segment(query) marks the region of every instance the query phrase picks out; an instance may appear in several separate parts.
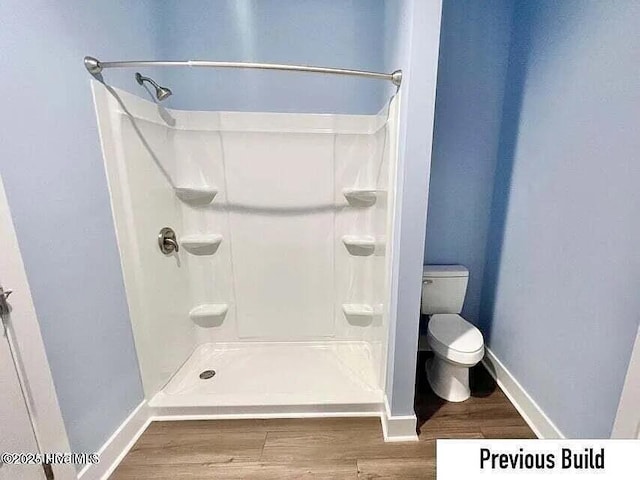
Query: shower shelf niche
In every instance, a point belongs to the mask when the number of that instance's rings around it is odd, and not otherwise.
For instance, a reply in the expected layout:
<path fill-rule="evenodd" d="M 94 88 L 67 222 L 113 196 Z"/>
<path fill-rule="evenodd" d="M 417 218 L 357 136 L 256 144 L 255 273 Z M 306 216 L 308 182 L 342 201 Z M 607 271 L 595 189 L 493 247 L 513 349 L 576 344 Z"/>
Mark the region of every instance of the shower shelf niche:
<path fill-rule="evenodd" d="M 174 188 L 177 197 L 187 203 L 199 205 L 203 205 L 211 203 L 217 194 L 219 190 L 215 187 L 203 185 L 201 186 L 177 186 Z"/>
<path fill-rule="evenodd" d="M 220 303 L 216 304 L 204 304 L 194 307 L 189 313 L 189 317 L 193 322 L 202 327 L 216 327 L 221 325 L 228 311 L 228 304 L 224 303 Z"/>
<path fill-rule="evenodd" d="M 354 256 L 371 256 L 375 251 L 376 245 L 376 241 L 375 237 L 368 235 L 344 235 L 341 240 L 350 254 Z"/>
<path fill-rule="evenodd" d="M 223 238 L 223 236 L 219 234 L 193 234 L 182 236 L 180 239 L 181 246 L 190 253 L 194 255 L 211 255 L 216 252 Z"/>
<path fill-rule="evenodd" d="M 368 304 L 355 304 L 352 303 L 348 304 L 343 304 L 342 309 L 345 317 L 351 324 L 365 326 L 371 324 L 374 317 L 375 311 L 372 305 Z"/>
<path fill-rule="evenodd" d="M 376 203 L 378 195 L 384 194 L 386 190 L 361 188 L 346 188 L 342 190 L 343 195 L 351 206 L 360 207 L 368 207 L 373 205 Z"/>

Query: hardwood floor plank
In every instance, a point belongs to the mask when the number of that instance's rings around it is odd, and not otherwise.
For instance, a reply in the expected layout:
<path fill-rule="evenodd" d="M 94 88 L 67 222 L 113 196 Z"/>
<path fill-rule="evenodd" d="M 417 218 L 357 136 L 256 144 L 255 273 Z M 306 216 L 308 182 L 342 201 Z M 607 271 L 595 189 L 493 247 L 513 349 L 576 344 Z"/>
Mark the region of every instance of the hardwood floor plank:
<path fill-rule="evenodd" d="M 491 427 L 495 428 L 506 427 L 504 428 L 513 427 L 517 427 L 529 429 L 528 425 L 519 417 L 497 414 L 492 418 L 489 413 L 481 412 L 478 415 L 469 415 L 469 420 L 479 427 Z"/>
<path fill-rule="evenodd" d="M 375 431 L 366 432 L 362 431 L 312 432 L 305 433 L 291 432 L 268 432 L 261 459 L 262 461 L 281 462 L 317 459 L 330 460 L 378 458 L 427 458 L 434 455 L 435 443 L 428 440 L 417 442 L 384 443 L 379 426 Z"/>
<path fill-rule="evenodd" d="M 411 480 L 436 479 L 436 471 L 435 458 L 415 459 L 377 458 L 375 459 L 361 459 L 357 461 L 359 479 L 374 480 Z"/>
<path fill-rule="evenodd" d="M 480 426 L 473 426 L 469 425 L 463 426 L 448 426 L 445 428 L 440 428 L 434 425 L 429 425 L 428 427 L 422 428 L 419 435 L 419 439 L 421 440 L 451 439 L 479 439 L 484 438 L 479 427 Z"/>
<path fill-rule="evenodd" d="M 220 433 L 202 433 L 195 435 L 189 432 L 185 433 L 180 431 L 180 426 L 176 425 L 175 431 L 166 435 L 143 435 L 126 457 L 126 463 L 133 464 L 153 465 L 199 463 L 223 463 L 249 461 L 257 461 L 262 452 L 266 437 L 266 432 L 241 431 Z"/>
<path fill-rule="evenodd" d="M 315 462 L 309 463 L 301 463 L 297 462 L 281 464 L 258 462 L 254 462 L 223 464 L 183 464 L 165 465 L 155 468 L 145 465 L 124 465 L 118 468 L 111 479 L 116 480 L 204 480 L 208 479 L 223 480 L 293 480 L 304 479 L 343 480 L 358 479 L 358 473 L 356 461 L 335 461 L 328 463 Z"/>
<path fill-rule="evenodd" d="M 523 426 L 489 426 L 489 425 L 481 427 L 481 432 L 484 437 L 490 439 L 533 439 L 537 438 L 531 429 L 526 424 Z"/>

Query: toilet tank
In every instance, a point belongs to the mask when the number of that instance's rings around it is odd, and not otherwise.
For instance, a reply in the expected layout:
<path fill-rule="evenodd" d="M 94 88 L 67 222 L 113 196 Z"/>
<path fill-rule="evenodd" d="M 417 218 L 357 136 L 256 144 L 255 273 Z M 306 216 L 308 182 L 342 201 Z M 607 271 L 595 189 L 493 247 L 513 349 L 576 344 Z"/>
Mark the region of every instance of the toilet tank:
<path fill-rule="evenodd" d="M 426 315 L 449 313 L 457 314 L 461 313 L 465 297 L 468 282 L 469 272 L 466 267 L 459 265 L 425 265 L 423 271 L 423 278 L 421 312 Z"/>

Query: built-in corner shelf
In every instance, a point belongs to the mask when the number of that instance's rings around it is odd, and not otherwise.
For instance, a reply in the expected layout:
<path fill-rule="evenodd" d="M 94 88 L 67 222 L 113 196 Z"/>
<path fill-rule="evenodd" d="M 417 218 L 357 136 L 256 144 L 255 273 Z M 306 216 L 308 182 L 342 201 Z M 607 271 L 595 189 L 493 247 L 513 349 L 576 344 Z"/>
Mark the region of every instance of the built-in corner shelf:
<path fill-rule="evenodd" d="M 187 203 L 200 205 L 204 205 L 212 202 L 219 190 L 215 187 L 203 185 L 205 186 L 175 186 L 175 192 L 178 198 Z"/>
<path fill-rule="evenodd" d="M 180 245 L 191 254 L 196 255 L 211 255 L 216 252 L 223 238 L 223 236 L 219 234 L 193 234 L 180 237 Z"/>
<path fill-rule="evenodd" d="M 228 304 L 224 303 L 217 304 L 204 304 L 194 307 L 189 313 L 189 317 L 193 322 L 202 327 L 216 327 L 221 325 L 228 311 Z"/>
<path fill-rule="evenodd" d="M 344 196 L 350 205 L 360 207 L 366 207 L 374 205 L 376 203 L 378 195 L 382 194 L 386 191 L 378 189 L 354 188 L 345 188 L 342 192 Z"/>
<path fill-rule="evenodd" d="M 370 256 L 375 252 L 376 242 L 375 237 L 368 235 L 343 235 L 342 240 L 349 254 L 356 256 Z"/>
<path fill-rule="evenodd" d="M 352 325 L 369 325 L 373 320 L 375 312 L 373 306 L 366 304 L 343 304 L 342 307 L 345 317 Z"/>

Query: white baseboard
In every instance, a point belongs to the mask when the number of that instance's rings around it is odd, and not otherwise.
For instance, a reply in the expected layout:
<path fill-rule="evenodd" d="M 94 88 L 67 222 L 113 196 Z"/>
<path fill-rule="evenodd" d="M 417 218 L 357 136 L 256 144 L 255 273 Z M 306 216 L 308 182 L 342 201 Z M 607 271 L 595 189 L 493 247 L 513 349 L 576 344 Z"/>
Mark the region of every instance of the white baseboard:
<path fill-rule="evenodd" d="M 387 397 L 385 395 L 384 410 L 380 415 L 383 434 L 385 442 L 403 442 L 418 441 L 418 436 L 416 432 L 417 420 L 416 414 L 404 416 L 393 416 L 391 413 Z"/>
<path fill-rule="evenodd" d="M 105 480 L 112 474 L 115 469 L 145 430 L 151 421 L 151 410 L 148 406 L 145 399 L 133 411 L 107 441 L 99 451 L 100 459 L 100 463 L 86 465 L 78 474 L 78 480 Z"/>
<path fill-rule="evenodd" d="M 565 439 L 564 435 L 526 391 L 518 381 L 489 348 L 485 348 L 486 353 L 482 362 L 491 375 L 496 381 L 498 385 L 539 439 Z"/>

